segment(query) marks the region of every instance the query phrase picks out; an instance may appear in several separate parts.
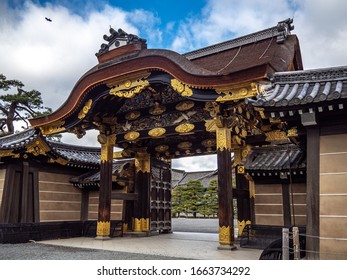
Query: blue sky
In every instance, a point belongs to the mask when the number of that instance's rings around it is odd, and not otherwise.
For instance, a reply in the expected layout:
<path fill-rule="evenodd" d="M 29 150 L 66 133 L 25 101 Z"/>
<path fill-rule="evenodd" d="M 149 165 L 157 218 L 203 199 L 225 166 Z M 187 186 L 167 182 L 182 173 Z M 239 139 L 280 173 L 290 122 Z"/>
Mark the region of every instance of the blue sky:
<path fill-rule="evenodd" d="M 270 1 L 260 0 L 146 0 L 88 0 L 84 1 L 76 0 L 0 0 L 0 72 L 9 78 L 21 80 L 27 88 L 39 90 L 42 94 L 45 105 L 55 110 L 63 104 L 77 80 L 87 71 L 98 63 L 95 55 L 103 41 L 102 36 L 108 33 L 110 24 L 115 29 L 121 28 L 127 32 L 138 35 L 147 40 L 148 48 L 163 48 L 182 53 L 275 26 L 277 22 L 289 18 L 294 18 L 294 32 L 299 38 L 304 67 L 308 69 L 347 65 L 347 16 L 347 0 L 274 0 Z M 185 169 L 198 169 L 199 163 L 203 163 L 207 169 L 213 169 L 213 165 L 197 159 L 185 165 Z M 88 134 L 77 143 L 83 145 L 96 145 L 95 136 Z M 76 141 L 75 136 L 70 135 L 63 138 L 71 142 Z M 46 22 L 45 17 L 51 18 L 53 22 Z"/>

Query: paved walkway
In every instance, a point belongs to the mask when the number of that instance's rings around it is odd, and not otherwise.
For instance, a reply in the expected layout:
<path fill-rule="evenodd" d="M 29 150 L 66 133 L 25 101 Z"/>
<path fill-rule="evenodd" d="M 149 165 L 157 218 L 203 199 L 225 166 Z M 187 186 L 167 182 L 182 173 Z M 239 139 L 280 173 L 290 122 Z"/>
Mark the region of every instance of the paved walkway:
<path fill-rule="evenodd" d="M 177 258 L 188 259 L 217 260 L 258 260 L 262 250 L 240 248 L 238 245 L 236 250 L 217 250 L 219 244 L 218 239 L 218 234 L 212 233 L 175 232 L 170 234 L 164 234 L 147 237 L 130 237 L 114 238 L 107 240 L 98 240 L 94 238 L 81 237 L 65 239 L 42 241 L 38 243 L 79 248 L 99 249 L 122 252 L 154 255 Z"/>

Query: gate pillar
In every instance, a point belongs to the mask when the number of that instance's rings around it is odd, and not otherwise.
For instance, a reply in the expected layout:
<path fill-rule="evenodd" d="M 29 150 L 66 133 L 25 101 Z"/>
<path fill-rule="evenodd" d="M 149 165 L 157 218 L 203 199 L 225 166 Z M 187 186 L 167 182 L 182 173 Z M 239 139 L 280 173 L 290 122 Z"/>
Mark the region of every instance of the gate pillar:
<path fill-rule="evenodd" d="M 219 241 L 220 245 L 217 249 L 235 249 L 234 242 L 233 203 L 232 180 L 232 172 L 231 149 L 231 131 L 226 127 L 217 127 L 216 130 L 217 155 L 218 175 L 218 190 L 219 210 L 218 214 L 219 220 Z"/>
<path fill-rule="evenodd" d="M 150 232 L 150 155 L 145 151 L 137 151 L 135 158 L 135 192 L 138 193 L 138 199 L 135 203 L 135 209 L 134 214 L 135 214 L 133 226 L 133 232 Z"/>
<path fill-rule="evenodd" d="M 110 238 L 110 224 L 111 204 L 112 182 L 112 170 L 113 152 L 113 148 L 115 144 L 116 138 L 115 134 L 108 135 L 101 133 L 98 136 L 98 140 L 101 145 L 101 151 L 100 174 L 100 186 L 99 195 L 98 218 L 96 234 L 98 239 Z"/>

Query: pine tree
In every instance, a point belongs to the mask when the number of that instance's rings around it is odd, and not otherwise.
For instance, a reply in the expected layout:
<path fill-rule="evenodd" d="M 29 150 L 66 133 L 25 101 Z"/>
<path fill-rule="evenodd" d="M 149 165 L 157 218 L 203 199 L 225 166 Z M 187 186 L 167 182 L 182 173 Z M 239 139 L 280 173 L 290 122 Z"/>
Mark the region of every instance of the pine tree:
<path fill-rule="evenodd" d="M 205 216 L 210 216 L 215 217 L 218 213 L 218 204 L 219 206 L 218 199 L 218 184 L 217 180 L 211 180 L 208 187 L 205 192 L 202 199 L 203 205 L 201 210 L 200 213 L 201 214 Z"/>
<path fill-rule="evenodd" d="M 24 85 L 21 81 L 15 80 L 9 80 L 2 74 L 0 74 L 0 93 L 1 91 L 0 100 L 0 133 L 5 134 L 14 134 L 14 123 L 17 121 L 23 121 L 28 128 L 28 118 L 33 118 L 49 114 L 52 112 L 51 108 L 43 107 L 43 103 L 40 91 L 35 90 L 27 91 L 23 89 Z M 10 93 L 5 94 L 2 92 L 7 92 L 10 91 Z M 5 126 L 7 127 L 7 131 L 5 131 Z"/>

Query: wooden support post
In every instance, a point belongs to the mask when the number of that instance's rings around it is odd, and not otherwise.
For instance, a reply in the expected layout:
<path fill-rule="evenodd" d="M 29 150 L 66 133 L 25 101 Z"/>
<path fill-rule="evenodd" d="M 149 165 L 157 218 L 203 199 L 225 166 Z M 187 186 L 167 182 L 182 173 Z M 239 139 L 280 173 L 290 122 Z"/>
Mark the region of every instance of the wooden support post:
<path fill-rule="evenodd" d="M 115 144 L 116 136 L 113 134 L 107 135 L 100 133 L 98 137 L 98 140 L 101 145 L 101 152 L 100 175 L 100 179 L 99 202 L 98 215 L 97 230 L 96 234 L 98 239 L 104 239 L 110 237 L 110 224 L 111 204 L 112 182 L 112 173 L 113 151 L 113 147 Z"/>
<path fill-rule="evenodd" d="M 289 229 L 287 228 L 283 228 L 282 231 L 282 260 L 289 260 Z"/>
<path fill-rule="evenodd" d="M 282 184 L 282 192 L 283 210 L 284 227 L 289 227 L 292 225 L 291 214 L 290 195 L 290 188 L 289 184 Z M 294 203 L 293 201 L 292 203 Z"/>
<path fill-rule="evenodd" d="M 150 232 L 150 155 L 145 151 L 137 151 L 135 158 L 135 190 L 138 194 L 138 199 L 135 205 L 135 213 L 133 228 L 134 232 Z"/>
<path fill-rule="evenodd" d="M 319 259 L 320 241 L 319 237 L 320 235 L 320 206 L 319 197 L 320 193 L 319 178 L 320 162 L 319 164 L 320 152 L 320 138 L 319 127 L 315 126 L 308 126 L 307 129 L 307 181 L 306 210 L 306 235 L 307 233 L 306 241 L 307 259 Z"/>
<path fill-rule="evenodd" d="M 217 249 L 235 249 L 234 242 L 234 233 L 233 210 L 232 174 L 231 149 L 231 134 L 230 129 L 225 127 L 219 128 L 219 126 L 216 130 L 217 153 L 218 175 L 218 181 L 219 217 L 219 241 L 220 245 Z"/>

